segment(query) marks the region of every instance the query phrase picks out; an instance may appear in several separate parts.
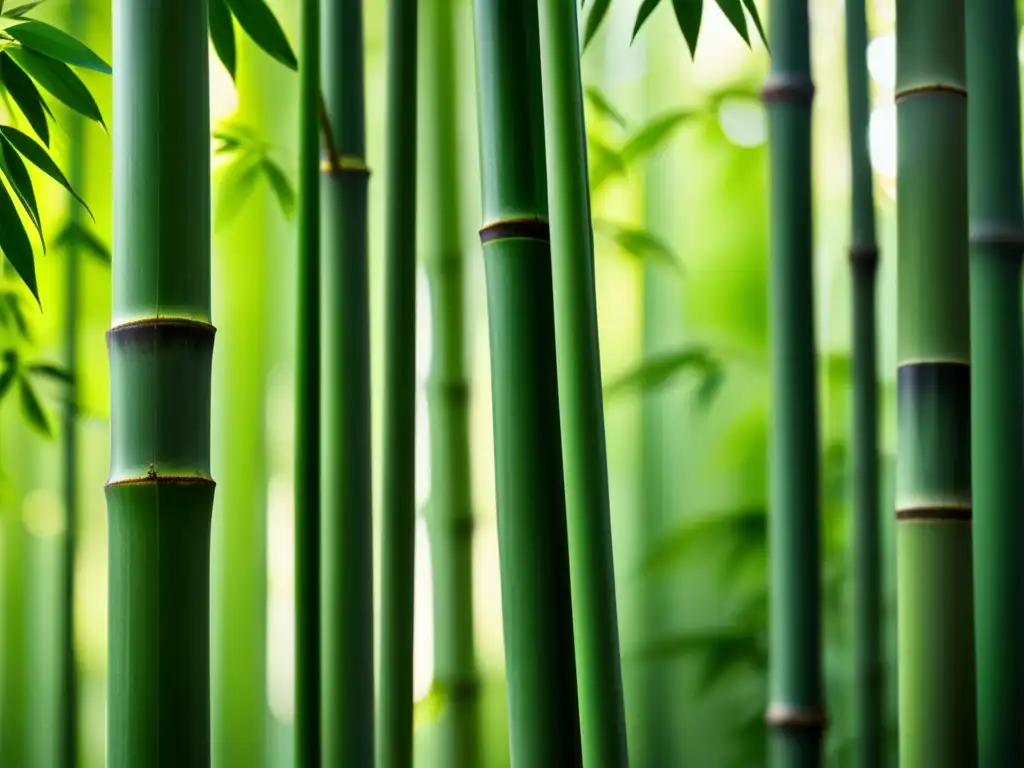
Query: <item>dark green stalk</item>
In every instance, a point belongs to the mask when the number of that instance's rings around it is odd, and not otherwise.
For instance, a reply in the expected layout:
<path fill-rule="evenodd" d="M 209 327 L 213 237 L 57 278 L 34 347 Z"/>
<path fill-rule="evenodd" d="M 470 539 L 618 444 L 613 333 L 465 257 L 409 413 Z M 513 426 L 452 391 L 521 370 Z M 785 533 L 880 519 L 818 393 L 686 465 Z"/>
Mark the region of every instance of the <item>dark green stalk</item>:
<path fill-rule="evenodd" d="M 112 327 L 108 334 L 111 375 L 111 469 L 107 489 L 109 540 L 109 608 L 108 757 L 111 768 L 209 766 L 210 756 L 209 555 L 214 483 L 210 476 L 210 385 L 214 332 L 210 319 L 210 145 L 207 10 L 204 0 L 153 3 L 146 0 L 118 0 L 114 7 L 114 59 L 121 63 L 114 93 L 114 187 L 116 218 L 114 238 Z"/>
<path fill-rule="evenodd" d="M 977 764 L 971 517 L 971 348 L 969 312 L 967 122 L 964 0 L 943 0 L 925 5 L 915 0 L 898 0 L 896 90 L 899 167 L 898 186 L 898 443 L 896 494 L 897 548 L 897 609 L 899 676 L 899 763 L 904 768 L 969 768 Z"/>
<path fill-rule="evenodd" d="M 850 260 L 853 288 L 853 343 L 852 480 L 854 596 L 854 717 L 856 761 L 859 768 L 883 768 L 885 761 L 883 718 L 884 713 L 881 626 L 882 602 L 878 465 L 878 378 L 877 373 L 875 287 L 878 260 L 873 193 L 873 182 L 868 143 L 870 109 L 866 51 L 868 42 L 865 1 L 849 0 L 846 4 L 846 56 L 852 188 Z"/>
<path fill-rule="evenodd" d="M 79 304 L 79 251 L 71 239 L 65 253 L 65 272 L 64 341 L 66 366 L 70 376 L 65 395 L 62 417 L 64 524 L 62 619 L 63 644 L 61 661 L 62 667 L 60 764 L 66 768 L 76 768 L 78 761 L 78 694 L 75 637 L 75 573 L 77 534 L 77 474 L 78 326 Z M 68 128 L 70 145 L 69 180 L 74 189 L 84 195 L 85 122 L 78 114 L 72 114 Z M 86 0 L 74 0 L 69 9 L 68 32 L 77 39 L 83 38 L 86 22 Z M 81 225 L 82 211 L 79 203 L 69 196 L 68 226 Z"/>
<path fill-rule="evenodd" d="M 552 262 L 565 476 L 565 490 L 583 751 L 588 766 L 626 766 L 628 761 L 615 590 L 594 269 L 594 259 L 576 5 L 562 0 L 541 0 L 540 7 L 544 110 L 547 148 L 547 181 L 552 219 Z"/>
<path fill-rule="evenodd" d="M 382 507 L 382 586 L 378 764 L 383 768 L 412 768 L 412 735 L 415 517 L 416 289 L 416 153 L 417 83 L 417 0 L 390 0 L 388 5 L 387 124 L 387 151 L 385 189 L 385 388 Z"/>
<path fill-rule="evenodd" d="M 519 0 L 476 0 L 476 47 L 484 226 L 479 230 L 484 252 L 488 299 L 502 601 L 512 763 L 515 768 L 571 768 L 582 764 L 562 465 L 553 308 L 550 237 L 547 216 L 542 100 L 537 5 Z"/>
<path fill-rule="evenodd" d="M 0 601 L 0 765 L 27 765 L 29 750 L 28 695 L 30 680 L 28 657 L 27 607 L 28 535 L 24 528 L 18 505 L 5 507 L 0 514 L 0 587 L 3 591 Z M 11 426 L 15 419 L 3 418 L 4 428 Z M 14 411 L 13 418 L 21 418 L 21 414 Z"/>
<path fill-rule="evenodd" d="M 322 566 L 323 765 L 362 768 L 374 765 L 373 591 L 370 414 L 369 298 L 367 192 L 369 173 L 365 161 L 365 123 L 362 0 L 328 0 L 323 8 L 321 23 L 323 91 L 334 151 L 322 164 L 323 247 L 322 322 L 327 331 L 323 347 L 323 381 L 324 473 Z"/>
<path fill-rule="evenodd" d="M 823 765 L 825 717 L 822 683 L 818 415 L 814 311 L 811 146 L 811 108 L 814 92 L 810 68 L 808 7 L 798 0 L 773 0 L 771 7 L 771 72 L 763 94 L 769 116 L 772 225 L 770 283 L 771 381 L 770 484 L 770 519 L 769 530 L 771 573 L 769 703 L 766 719 L 769 729 L 769 761 L 775 768 L 800 768 Z"/>
<path fill-rule="evenodd" d="M 452 768 L 475 768 L 480 764 L 479 675 L 474 644 L 472 544 L 474 523 L 471 492 L 470 401 L 465 284 L 459 175 L 460 169 L 458 70 L 461 49 L 457 42 L 456 0 L 430 0 L 424 3 L 421 25 L 422 103 L 430 107 L 421 111 L 421 196 L 424 214 L 420 217 L 425 266 L 430 290 L 432 325 L 432 358 L 426 394 L 429 414 L 431 497 L 425 514 L 430 538 L 434 596 L 434 678 L 439 687 L 447 693 L 448 702 L 438 726 L 437 764 Z"/>
<path fill-rule="evenodd" d="M 321 561 L 321 304 L 319 138 L 320 112 L 320 0 L 303 0 L 301 8 L 299 87 L 299 131 L 297 336 L 295 492 L 295 564 L 296 646 L 295 753 L 297 766 L 316 768 L 321 764 Z"/>
<path fill-rule="evenodd" d="M 1020 428 L 1024 420 L 1024 363 L 1022 359 L 1021 256 L 1024 245 L 1024 220 L 1021 175 L 1021 121 L 1019 111 L 1018 19 L 1014 0 L 970 0 L 966 7 L 968 99 L 971 325 L 973 376 L 971 458 L 975 521 L 975 572 L 979 762 L 981 766 L 1024 765 L 1024 660 L 1019 653 L 1024 639 L 1024 560 L 1020 557 L 1024 540 L 1024 431 Z"/>

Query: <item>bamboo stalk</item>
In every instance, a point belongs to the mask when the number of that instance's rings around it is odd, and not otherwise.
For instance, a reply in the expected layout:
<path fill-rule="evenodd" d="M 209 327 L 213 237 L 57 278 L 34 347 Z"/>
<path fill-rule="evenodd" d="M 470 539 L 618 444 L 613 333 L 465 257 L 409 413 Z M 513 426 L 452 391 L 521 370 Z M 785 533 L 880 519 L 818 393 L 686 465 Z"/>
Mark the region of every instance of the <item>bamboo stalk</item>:
<path fill-rule="evenodd" d="M 565 768 L 582 765 L 560 436 L 549 229 L 547 219 L 543 122 L 537 5 L 513 0 L 476 0 L 476 49 L 484 224 L 480 231 L 484 253 L 488 299 L 502 601 L 512 765 L 516 768 Z"/>
<path fill-rule="evenodd" d="M 323 348 L 323 380 L 324 466 L 331 469 L 324 474 L 322 532 L 322 680 L 323 766 L 372 766 L 374 761 L 373 590 L 370 420 L 369 300 L 367 194 L 369 175 L 365 160 L 365 120 L 362 0 L 330 0 L 323 6 L 321 20 L 322 72 L 325 107 L 335 150 L 322 164 L 321 195 L 323 209 L 322 288 L 322 322 L 326 331 Z"/>
<path fill-rule="evenodd" d="M 1024 221 L 1021 174 L 1021 136 L 1016 7 L 1012 0 L 972 0 L 966 4 L 969 168 L 972 402 L 971 460 L 974 508 L 977 689 L 979 764 L 985 766 L 1024 764 L 1024 730 L 1019 726 L 1024 709 L 1024 664 L 1019 653 L 1024 637 L 1024 565 L 1019 554 L 1024 540 L 1024 478 L 1020 472 L 1024 462 L 1024 403 L 1024 365 L 1022 361 L 1021 256 L 1024 245 Z"/>
<path fill-rule="evenodd" d="M 210 140 L 207 14 L 204 0 L 156 4 L 134 0 L 118 0 L 114 7 L 114 58 L 121 63 L 114 93 L 114 188 L 116 217 L 113 268 L 113 316 L 108 338 L 111 373 L 111 467 L 107 490 L 109 536 L 108 763 L 112 768 L 188 766 L 202 768 L 210 762 L 209 549 L 214 483 L 210 476 L 210 380 L 214 333 L 210 320 Z"/>
<path fill-rule="evenodd" d="M 865 2 L 852 0 L 846 3 L 846 50 L 852 190 L 850 259 L 853 299 L 853 339 L 852 480 L 854 596 L 854 722 L 857 765 L 861 768 L 882 768 L 885 764 L 883 716 L 883 666 L 881 640 L 881 617 L 882 603 L 879 498 L 878 416 L 875 287 L 878 259 L 873 192 L 873 179 L 868 147 L 870 107 L 866 52 L 868 39 Z"/>
<path fill-rule="evenodd" d="M 965 71 L 964 1 L 950 0 L 929 4 L 900 0 L 897 4 L 897 53 L 896 96 L 899 164 L 898 189 L 898 373 L 899 445 L 896 493 L 897 547 L 897 611 L 899 666 L 899 760 L 903 768 L 969 768 L 977 764 L 971 539 L 970 358 L 967 174 L 967 117 Z"/>
<path fill-rule="evenodd" d="M 303 0 L 301 11 L 299 86 L 299 134 L 297 327 L 295 519 L 296 690 L 295 743 L 296 765 L 317 768 L 321 763 L 322 746 L 321 725 L 321 540 L 321 285 L 319 168 L 320 58 L 320 0 Z"/>
<path fill-rule="evenodd" d="M 547 182 L 552 220 L 552 262 L 560 408 L 565 468 L 565 491 L 583 752 L 587 766 L 628 766 L 628 757 L 616 604 L 594 270 L 592 231 L 576 5 L 559 0 L 540 0 L 540 39 L 547 162 Z"/>
<path fill-rule="evenodd" d="M 417 0 L 391 0 L 388 7 L 387 40 L 387 152 L 385 186 L 385 390 L 382 501 L 382 559 L 381 652 L 377 758 L 380 768 L 412 768 L 412 737 L 415 523 L 416 287 L 416 130 L 417 108 Z"/>
<path fill-rule="evenodd" d="M 811 147 L 811 108 L 814 91 L 810 67 L 808 11 L 806 1 L 773 0 L 769 16 L 777 21 L 771 26 L 772 70 L 763 92 L 769 117 L 772 233 L 770 257 L 771 406 L 770 451 L 771 458 L 769 535 L 771 568 L 769 695 L 769 764 L 783 768 L 821 765 L 826 720 L 822 686 L 818 408 L 814 322 Z"/>
<path fill-rule="evenodd" d="M 25 765 L 28 761 L 29 748 L 28 697 L 29 683 L 27 619 L 28 615 L 27 596 L 28 547 L 30 543 L 17 507 L 5 506 L 0 515 L 0 606 L 0 765 Z M 0 419 L 5 429 L 11 425 L 13 418 Z"/>

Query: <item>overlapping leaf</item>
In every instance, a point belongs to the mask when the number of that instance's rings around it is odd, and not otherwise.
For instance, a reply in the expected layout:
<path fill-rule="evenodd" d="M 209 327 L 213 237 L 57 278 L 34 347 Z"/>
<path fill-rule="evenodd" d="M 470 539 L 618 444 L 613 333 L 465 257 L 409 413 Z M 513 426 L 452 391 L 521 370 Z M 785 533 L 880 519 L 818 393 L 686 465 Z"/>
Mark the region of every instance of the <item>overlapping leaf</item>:
<path fill-rule="evenodd" d="M 262 180 L 269 185 L 285 216 L 290 216 L 294 210 L 295 194 L 293 187 L 283 170 L 273 158 L 271 145 L 265 141 L 250 127 L 236 123 L 227 123 L 218 128 L 213 135 L 218 144 L 215 149 L 216 154 L 228 158 L 218 175 L 215 211 L 215 227 L 220 228 L 227 225 L 235 216 Z"/>
<path fill-rule="evenodd" d="M 208 16 L 211 40 L 217 56 L 233 79 L 237 77 L 236 39 L 234 27 L 236 21 L 255 44 L 271 57 L 292 70 L 298 70 L 298 61 L 279 22 L 265 0 L 210 0 L 208 7 Z"/>

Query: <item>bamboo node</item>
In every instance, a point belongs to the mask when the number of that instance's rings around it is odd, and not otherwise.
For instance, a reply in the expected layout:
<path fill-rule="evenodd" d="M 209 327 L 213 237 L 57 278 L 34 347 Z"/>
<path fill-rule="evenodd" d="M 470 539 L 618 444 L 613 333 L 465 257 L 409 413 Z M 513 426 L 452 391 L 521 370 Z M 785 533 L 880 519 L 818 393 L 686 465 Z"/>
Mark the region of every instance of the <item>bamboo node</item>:
<path fill-rule="evenodd" d="M 152 485 L 180 486 L 201 485 L 215 487 L 216 483 L 210 476 L 200 473 L 188 475 L 176 474 L 160 474 L 151 463 L 145 475 L 130 476 L 109 480 L 104 487 L 109 489 L 118 487 Z"/>
<path fill-rule="evenodd" d="M 1014 253 L 1000 254 L 1009 257 L 1019 257 L 1024 250 L 1024 229 L 1018 226 L 999 224 L 980 224 L 971 227 L 969 237 L 971 246 L 1002 248 L 1006 250 L 1013 250 Z"/>
<path fill-rule="evenodd" d="M 320 168 L 321 173 L 333 176 L 354 175 L 365 176 L 369 176 L 371 172 L 365 161 L 365 158 L 353 156 L 347 156 L 343 155 L 336 158 L 332 155 L 326 155 L 321 159 Z"/>
<path fill-rule="evenodd" d="M 761 93 L 762 100 L 767 103 L 774 102 L 785 102 L 799 104 L 811 104 L 815 94 L 815 87 L 813 81 L 807 76 L 800 74 L 772 74 L 766 81 Z"/>
<path fill-rule="evenodd" d="M 913 505 L 898 506 L 895 511 L 896 520 L 902 522 L 906 521 L 927 522 L 972 522 L 972 505 L 951 503 L 945 504 L 923 506 Z"/>
<path fill-rule="evenodd" d="M 111 327 L 106 334 L 108 348 L 113 340 L 119 338 L 128 342 L 145 343 L 155 343 L 157 339 L 168 340 L 174 337 L 189 340 L 208 338 L 212 341 L 217 329 L 210 322 L 191 318 L 180 317 L 155 316 L 120 323 Z"/>
<path fill-rule="evenodd" d="M 849 258 L 853 266 L 864 266 L 872 269 L 876 268 L 879 260 L 879 252 L 877 246 L 873 245 L 852 245 L 849 250 Z"/>
<path fill-rule="evenodd" d="M 482 246 L 498 240 L 515 239 L 529 239 L 550 242 L 550 228 L 547 220 L 539 217 L 532 218 L 514 218 L 498 220 L 484 225 L 479 231 Z"/>
<path fill-rule="evenodd" d="M 766 712 L 765 721 L 768 726 L 773 728 L 788 729 L 818 730 L 823 731 L 827 728 L 828 722 L 827 715 L 823 709 L 816 707 L 806 707 L 783 704 L 771 704 Z"/>
<path fill-rule="evenodd" d="M 965 87 L 951 83 L 926 83 L 898 89 L 894 96 L 894 102 L 898 103 L 902 100 L 915 96 L 920 96 L 942 94 L 946 94 L 967 97 L 967 91 Z"/>

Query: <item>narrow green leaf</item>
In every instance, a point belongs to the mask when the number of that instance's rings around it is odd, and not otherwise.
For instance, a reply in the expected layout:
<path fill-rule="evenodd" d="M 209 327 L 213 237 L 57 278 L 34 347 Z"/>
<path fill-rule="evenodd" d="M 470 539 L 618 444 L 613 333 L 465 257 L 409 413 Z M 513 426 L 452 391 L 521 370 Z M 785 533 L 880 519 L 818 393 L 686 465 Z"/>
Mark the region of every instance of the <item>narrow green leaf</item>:
<path fill-rule="evenodd" d="M 605 393 L 609 396 L 633 389 L 646 390 L 654 389 L 663 385 L 675 377 L 688 370 L 706 371 L 714 362 L 710 352 L 706 347 L 696 345 L 672 352 L 660 354 L 643 361 L 635 368 L 606 385 Z"/>
<path fill-rule="evenodd" d="M 714 547 L 731 543 L 742 544 L 745 551 L 762 551 L 765 547 L 767 532 L 767 515 L 763 506 L 753 506 L 721 511 L 714 511 L 687 517 L 652 546 L 640 568 L 640 574 L 644 575 L 663 570 L 678 567 L 699 552 L 707 551 Z"/>
<path fill-rule="evenodd" d="M 583 49 L 585 50 L 597 32 L 610 7 L 610 0 L 595 0 L 586 19 Z"/>
<path fill-rule="evenodd" d="M 584 90 L 585 97 L 592 107 L 597 110 L 599 114 L 611 120 L 624 128 L 628 127 L 628 123 L 622 114 L 617 110 L 613 106 L 601 91 L 596 86 L 587 86 Z"/>
<path fill-rule="evenodd" d="M 33 364 L 27 367 L 27 371 L 32 374 L 41 376 L 63 384 L 72 384 L 73 378 L 69 371 L 57 365 L 44 363 L 42 364 Z"/>
<path fill-rule="evenodd" d="M 692 57 L 695 53 L 699 36 L 702 14 L 703 0 L 671 0 L 677 21 L 686 41 Z"/>
<path fill-rule="evenodd" d="M 47 117 L 49 108 L 32 80 L 8 56 L 0 56 L 0 77 L 9 94 L 18 106 L 33 130 L 48 148 L 50 141 L 50 135 Z"/>
<path fill-rule="evenodd" d="M 2 16 L 9 18 L 22 18 L 30 11 L 42 4 L 43 0 L 37 0 L 34 2 L 30 2 L 15 6 L 3 12 Z"/>
<path fill-rule="evenodd" d="M 89 48 L 68 34 L 46 23 L 36 20 L 29 20 L 6 28 L 5 32 L 28 48 L 62 62 L 106 74 L 111 74 L 111 67 Z"/>
<path fill-rule="evenodd" d="M 51 178 L 57 182 L 80 203 L 95 221 L 95 217 L 85 202 L 72 187 L 67 179 L 45 149 L 28 135 L 10 126 L 0 126 L 0 135 L 30 162 Z"/>
<path fill-rule="evenodd" d="M 290 219 L 294 210 L 295 202 L 295 194 L 292 186 L 281 168 L 268 157 L 264 157 L 261 161 L 260 166 L 285 216 Z"/>
<path fill-rule="evenodd" d="M 232 14 L 225 0 L 209 0 L 208 10 L 210 34 L 213 45 L 218 57 L 227 70 L 233 81 L 236 79 L 236 69 L 237 65 L 235 33 Z"/>
<path fill-rule="evenodd" d="M 662 240 L 649 231 L 631 227 L 603 220 L 593 220 L 594 228 L 607 236 L 620 248 L 627 253 L 639 259 L 653 259 L 681 273 L 682 267 L 669 246 Z"/>
<path fill-rule="evenodd" d="M 589 181 L 592 193 L 597 191 L 606 181 L 614 176 L 625 173 L 626 165 L 620 152 L 610 147 L 592 136 L 588 136 L 588 155 L 590 175 Z"/>
<path fill-rule="evenodd" d="M 261 164 L 258 158 L 247 153 L 226 166 L 223 171 L 217 186 L 214 227 L 219 230 L 231 222 L 252 193 L 261 172 Z"/>
<path fill-rule="evenodd" d="M 22 409 L 30 425 L 43 435 L 52 438 L 53 434 L 49 420 L 37 395 L 29 380 L 22 375 L 19 379 Z"/>
<path fill-rule="evenodd" d="M 625 143 L 622 150 L 623 161 L 627 166 L 638 159 L 651 155 L 669 141 L 681 127 L 699 115 L 699 111 L 691 109 L 682 109 L 656 116 L 639 128 Z"/>
<path fill-rule="evenodd" d="M 643 26 L 652 13 L 659 5 L 661 0 L 643 0 L 638 12 L 631 37 L 631 45 Z"/>
<path fill-rule="evenodd" d="M 11 316 L 14 321 L 20 335 L 26 340 L 30 340 L 31 336 L 31 331 L 23 311 L 21 299 L 19 294 L 9 290 L 3 294 L 3 299 Z"/>
<path fill-rule="evenodd" d="M 0 183 L 0 248 L 21 279 L 37 301 L 40 302 L 32 247 L 26 230 L 13 201 L 4 184 Z"/>
<path fill-rule="evenodd" d="M 769 49 L 768 40 L 759 15 L 755 0 L 743 0 L 743 4 L 747 11 L 750 15 L 754 23 L 758 33 L 766 49 Z"/>
<path fill-rule="evenodd" d="M 231 11 L 240 25 L 257 45 L 273 58 L 292 70 L 297 70 L 298 62 L 279 23 L 271 10 L 263 0 L 226 0 Z"/>
<path fill-rule="evenodd" d="M 12 384 L 17 374 L 17 368 L 13 366 L 8 365 L 0 376 L 0 401 L 9 393 Z"/>
<path fill-rule="evenodd" d="M 760 660 L 764 649 L 758 648 L 761 644 L 753 633 L 745 627 L 737 628 L 727 627 L 685 630 L 676 634 L 647 644 L 629 654 L 633 658 L 646 661 L 675 658 L 697 654 L 706 656 L 711 653 L 720 652 L 724 649 L 734 657 L 741 657 L 745 660 Z"/>
<path fill-rule="evenodd" d="M 743 0 L 716 0 L 717 4 L 732 26 L 736 30 L 747 45 L 750 46 L 750 40 L 745 16 L 743 8 Z"/>
<path fill-rule="evenodd" d="M 46 245 L 41 224 L 41 219 L 30 175 L 24 162 L 10 143 L 5 140 L 0 140 L 0 168 L 8 181 L 36 229 L 44 252 L 46 251 Z"/>
<path fill-rule="evenodd" d="M 53 240 L 52 244 L 55 249 L 62 250 L 75 246 L 82 247 L 87 253 L 103 263 L 109 265 L 112 259 L 110 249 L 93 233 L 77 221 L 67 223 Z"/>
<path fill-rule="evenodd" d="M 12 60 L 43 88 L 67 106 L 89 119 L 96 121 L 106 130 L 106 126 L 96 101 L 79 77 L 65 64 L 23 47 L 12 47 L 5 50 Z"/>
<path fill-rule="evenodd" d="M 696 392 L 696 399 L 698 407 L 705 410 L 710 406 L 714 398 L 720 390 L 725 378 L 724 369 L 719 365 L 713 365 L 705 374 Z"/>

